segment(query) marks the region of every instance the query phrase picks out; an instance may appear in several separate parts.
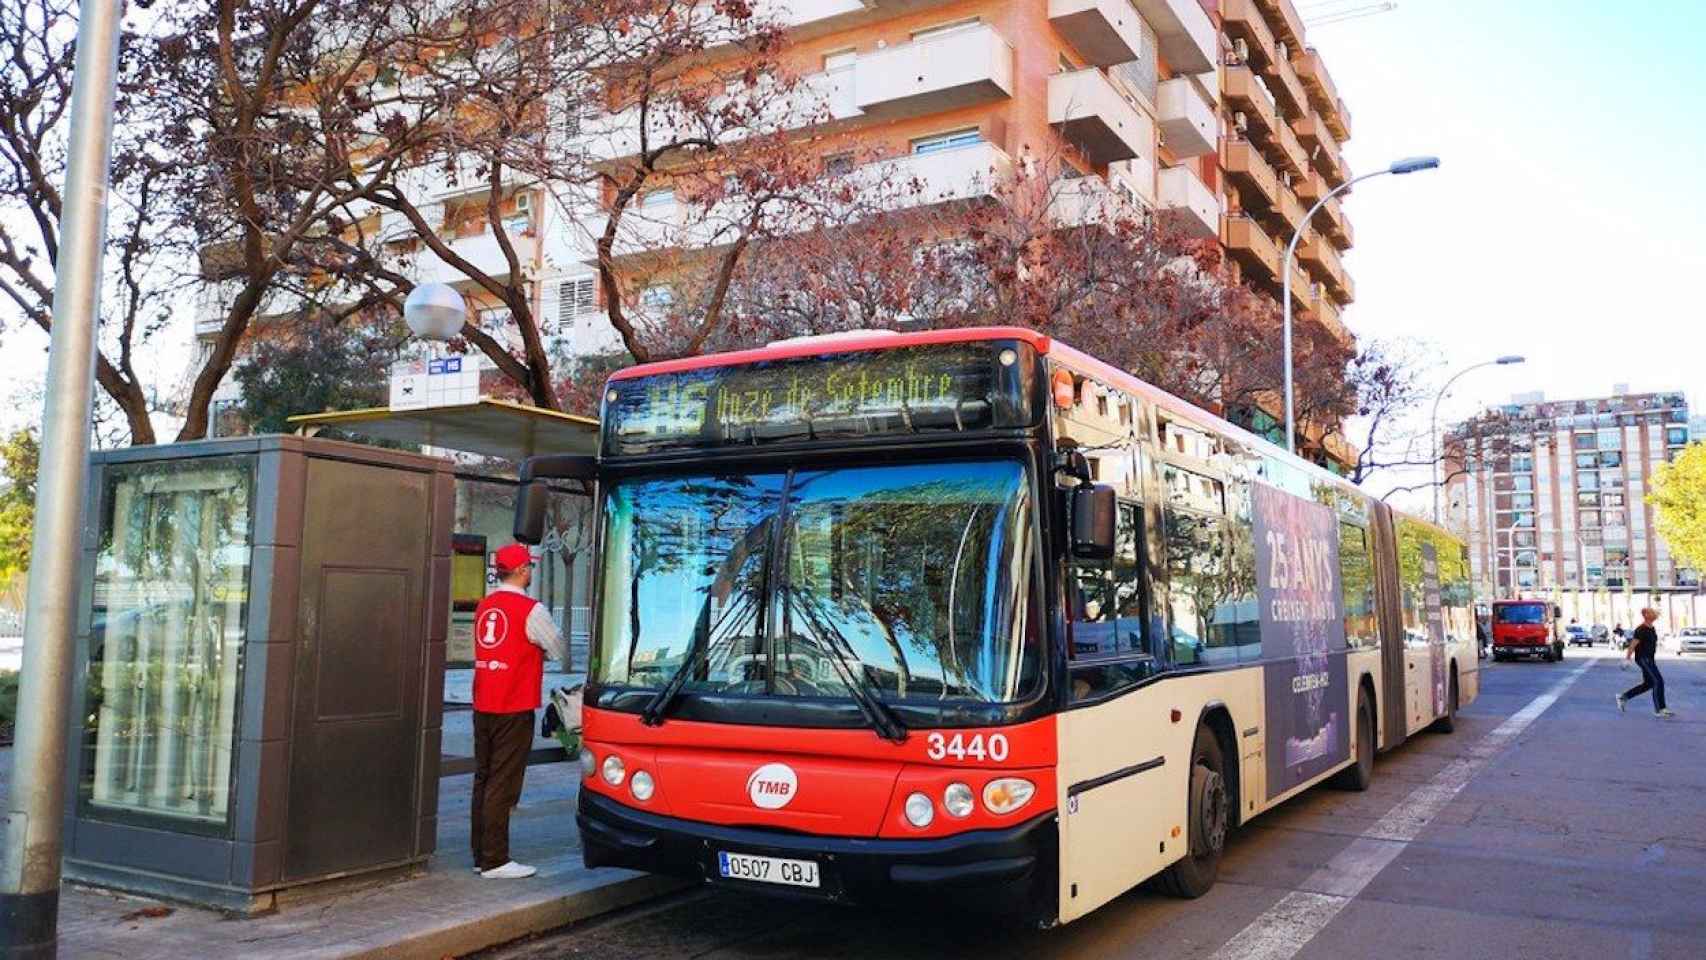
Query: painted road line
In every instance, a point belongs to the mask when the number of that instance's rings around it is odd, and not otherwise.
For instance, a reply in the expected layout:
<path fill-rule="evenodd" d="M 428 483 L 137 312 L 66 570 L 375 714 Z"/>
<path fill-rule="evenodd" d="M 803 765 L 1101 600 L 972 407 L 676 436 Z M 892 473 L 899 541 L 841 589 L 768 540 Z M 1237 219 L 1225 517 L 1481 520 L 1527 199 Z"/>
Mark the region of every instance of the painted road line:
<path fill-rule="evenodd" d="M 1213 954 L 1212 960 L 1290 960 L 1381 872 L 1386 868 L 1488 763 L 1522 733 L 1597 661 L 1588 659 L 1477 742 L 1466 756 L 1455 759 L 1426 783 L 1412 791 L 1390 811 L 1299 885 L 1302 889 L 1287 894 Z"/>

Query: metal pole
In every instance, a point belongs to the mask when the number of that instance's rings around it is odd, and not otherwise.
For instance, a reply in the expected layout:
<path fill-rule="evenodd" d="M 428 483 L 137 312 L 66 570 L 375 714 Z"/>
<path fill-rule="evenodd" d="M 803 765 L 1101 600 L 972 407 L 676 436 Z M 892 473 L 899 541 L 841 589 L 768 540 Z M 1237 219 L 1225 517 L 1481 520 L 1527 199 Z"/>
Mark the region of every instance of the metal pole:
<path fill-rule="evenodd" d="M 0 856 L 0 958 L 53 957 L 56 953 L 70 691 L 78 584 L 77 571 L 90 426 L 95 340 L 99 302 L 116 75 L 123 3 L 119 0 L 81 0 L 69 124 L 70 138 L 56 277 L 45 406 L 11 788 Z"/>
<path fill-rule="evenodd" d="M 1314 216 L 1329 200 L 1348 190 L 1355 184 L 1372 177 L 1395 172 L 1389 168 L 1354 177 L 1330 191 L 1313 205 L 1296 228 L 1287 246 L 1282 271 L 1284 398 L 1284 412 L 1287 452 L 1296 454 L 1295 435 L 1292 308 L 1290 298 L 1292 261 L 1303 232 Z"/>
<path fill-rule="evenodd" d="M 1433 507 L 1433 520 L 1437 525 L 1441 520 L 1440 498 L 1442 482 L 1440 468 L 1440 437 L 1438 425 L 1438 412 L 1440 404 L 1452 385 L 1464 375 L 1482 367 L 1497 364 L 1498 361 L 1487 361 L 1461 370 L 1449 379 L 1436 396 L 1432 409 L 1431 423 Z"/>

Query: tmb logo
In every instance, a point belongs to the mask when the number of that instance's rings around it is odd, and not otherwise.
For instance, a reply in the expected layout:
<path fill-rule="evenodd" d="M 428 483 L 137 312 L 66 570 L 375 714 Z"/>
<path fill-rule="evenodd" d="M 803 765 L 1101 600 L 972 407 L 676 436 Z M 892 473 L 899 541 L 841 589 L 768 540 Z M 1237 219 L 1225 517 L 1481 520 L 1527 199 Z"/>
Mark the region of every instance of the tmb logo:
<path fill-rule="evenodd" d="M 771 763 L 760 767 L 748 778 L 747 791 L 752 803 L 758 808 L 773 810 L 787 806 L 798 791 L 798 781 L 795 773 L 789 766 L 779 763 Z"/>

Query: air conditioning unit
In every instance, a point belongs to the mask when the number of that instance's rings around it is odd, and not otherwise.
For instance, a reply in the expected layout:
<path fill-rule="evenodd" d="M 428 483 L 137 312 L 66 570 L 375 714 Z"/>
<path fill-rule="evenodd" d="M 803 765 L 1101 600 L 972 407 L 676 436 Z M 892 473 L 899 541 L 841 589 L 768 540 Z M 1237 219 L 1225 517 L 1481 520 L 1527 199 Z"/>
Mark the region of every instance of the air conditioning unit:
<path fill-rule="evenodd" d="M 1249 48 L 1246 40 L 1241 38 L 1233 40 L 1233 48 L 1234 54 L 1239 63 L 1247 62 L 1249 58 Z"/>
<path fill-rule="evenodd" d="M 1246 132 L 1248 128 L 1248 119 L 1246 114 L 1241 111 L 1236 111 L 1233 116 L 1233 124 L 1236 131 L 1240 133 Z"/>
<path fill-rule="evenodd" d="M 530 211 L 532 206 L 532 194 L 529 192 L 522 192 L 515 195 L 515 203 L 517 211 L 524 212 Z"/>

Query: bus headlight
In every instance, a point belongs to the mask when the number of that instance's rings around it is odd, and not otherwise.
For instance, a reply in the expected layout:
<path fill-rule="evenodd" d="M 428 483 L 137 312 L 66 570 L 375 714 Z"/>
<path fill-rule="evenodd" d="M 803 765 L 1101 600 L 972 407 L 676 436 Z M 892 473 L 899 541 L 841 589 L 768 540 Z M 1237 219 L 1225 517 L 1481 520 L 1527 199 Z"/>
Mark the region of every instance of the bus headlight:
<path fill-rule="evenodd" d="M 943 807 L 948 814 L 956 818 L 963 818 L 969 815 L 974 810 L 974 795 L 972 789 L 964 783 L 955 782 L 950 784 L 943 793 Z"/>
<path fill-rule="evenodd" d="M 602 765 L 602 776 L 605 782 L 613 787 L 618 786 L 622 783 L 625 776 L 625 766 L 620 757 L 613 754 L 606 757 Z"/>
<path fill-rule="evenodd" d="M 998 778 L 987 783 L 983 790 L 983 801 L 985 808 L 994 814 L 1001 815 L 1011 813 L 1025 806 L 1034 795 L 1035 787 L 1030 781 L 1020 778 Z"/>
<path fill-rule="evenodd" d="M 652 776 L 644 770 L 639 770 L 634 773 L 630 781 L 630 788 L 635 798 L 643 802 L 648 800 L 652 797 L 654 790 L 654 784 Z"/>
<path fill-rule="evenodd" d="M 934 806 L 930 796 L 920 792 L 914 792 L 907 797 L 904 806 L 904 814 L 909 823 L 915 827 L 922 828 L 929 826 L 933 820 L 934 812 Z"/>
<path fill-rule="evenodd" d="M 593 776 L 597 769 L 597 761 L 593 752 L 589 749 L 583 749 L 580 754 L 579 761 L 583 777 L 589 777 Z"/>

